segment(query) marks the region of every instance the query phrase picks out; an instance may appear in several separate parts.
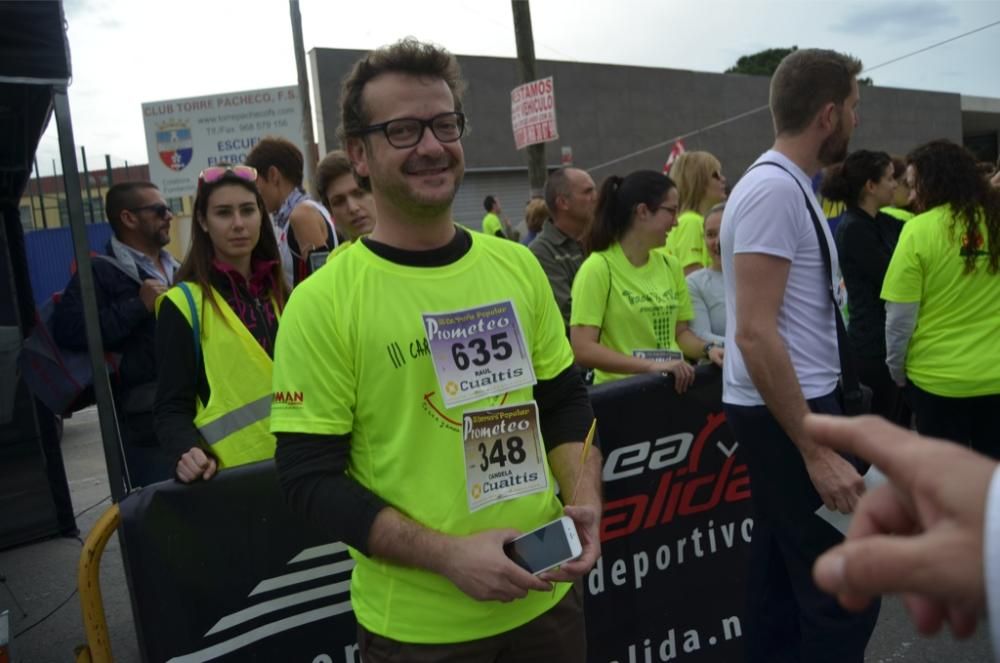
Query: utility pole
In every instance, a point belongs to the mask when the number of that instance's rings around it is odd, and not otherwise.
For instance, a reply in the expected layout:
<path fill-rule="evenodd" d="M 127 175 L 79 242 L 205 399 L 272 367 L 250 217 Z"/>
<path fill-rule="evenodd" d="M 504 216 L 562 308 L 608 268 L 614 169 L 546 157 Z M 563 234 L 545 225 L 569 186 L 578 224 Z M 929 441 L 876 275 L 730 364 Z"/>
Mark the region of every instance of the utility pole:
<path fill-rule="evenodd" d="M 302 134 L 305 145 L 304 162 L 304 185 L 307 190 L 311 190 L 313 186 L 313 178 L 318 158 L 317 149 L 313 132 L 311 106 L 301 25 L 301 16 L 299 6 L 299 0 L 289 0 L 295 57 L 298 81 L 298 89 L 302 110 Z"/>
<path fill-rule="evenodd" d="M 521 84 L 536 80 L 535 57 L 529 0 L 511 0 Z M 545 154 L 545 143 L 539 143 L 527 147 L 529 178 L 529 184 L 532 197 L 542 197 L 547 173 Z"/>

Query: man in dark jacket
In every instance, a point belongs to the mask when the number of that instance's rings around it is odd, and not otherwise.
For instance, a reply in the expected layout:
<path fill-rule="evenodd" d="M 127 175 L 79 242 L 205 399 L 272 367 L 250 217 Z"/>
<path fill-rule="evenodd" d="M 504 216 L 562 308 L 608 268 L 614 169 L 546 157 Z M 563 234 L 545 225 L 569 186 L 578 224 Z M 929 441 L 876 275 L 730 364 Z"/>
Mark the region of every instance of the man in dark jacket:
<path fill-rule="evenodd" d="M 95 289 L 104 351 L 121 354 L 120 367 L 112 382 L 118 424 L 132 487 L 146 484 L 172 477 L 172 468 L 157 444 L 152 413 L 156 381 L 154 304 L 157 297 L 171 285 L 178 263 L 163 247 L 168 244 L 172 212 L 155 185 L 148 182 L 129 182 L 115 185 L 107 192 L 105 209 L 114 234 L 106 248 L 106 257 L 92 261 Z M 74 274 L 54 312 L 54 333 L 56 342 L 68 350 L 87 351 L 79 276 Z"/>

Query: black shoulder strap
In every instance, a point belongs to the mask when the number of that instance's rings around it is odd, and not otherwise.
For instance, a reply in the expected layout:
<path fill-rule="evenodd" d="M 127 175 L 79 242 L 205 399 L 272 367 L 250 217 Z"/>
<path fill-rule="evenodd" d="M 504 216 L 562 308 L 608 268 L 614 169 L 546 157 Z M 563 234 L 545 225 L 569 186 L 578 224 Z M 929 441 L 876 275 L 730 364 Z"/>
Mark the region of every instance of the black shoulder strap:
<path fill-rule="evenodd" d="M 841 365 L 841 372 L 844 390 L 848 392 L 853 392 L 860 389 L 856 366 L 844 323 L 834 290 L 832 262 L 828 243 L 820 221 L 807 193 L 795 175 L 781 164 L 771 161 L 763 161 L 755 164 L 749 168 L 747 172 L 760 166 L 769 165 L 776 167 L 788 173 L 803 194 L 804 202 L 812 220 L 827 273 L 826 279 L 830 300 L 833 308 L 837 332 L 838 349 Z"/>

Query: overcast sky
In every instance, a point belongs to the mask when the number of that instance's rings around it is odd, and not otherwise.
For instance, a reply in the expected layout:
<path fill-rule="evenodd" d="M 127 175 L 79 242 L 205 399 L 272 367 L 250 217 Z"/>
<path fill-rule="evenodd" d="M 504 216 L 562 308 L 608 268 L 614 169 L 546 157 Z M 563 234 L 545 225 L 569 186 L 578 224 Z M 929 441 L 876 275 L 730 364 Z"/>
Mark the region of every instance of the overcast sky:
<path fill-rule="evenodd" d="M 739 56 L 774 47 L 827 47 L 853 54 L 872 67 L 1000 20 L 1000 0 L 865 0 L 773 2 L 713 0 L 534 0 L 531 5 L 536 57 L 544 59 L 636 65 L 719 72 L 734 64 Z M 134 163 L 147 163 L 141 108 L 143 102 L 296 84 L 296 73 L 287 0 L 65 0 L 73 73 L 70 100 L 76 144 L 86 146 L 90 165 L 103 164 L 103 154 Z M 409 35 L 440 44 L 457 54 L 516 56 L 510 0 L 364 0 L 300 0 L 305 47 L 369 49 Z M 876 85 L 1000 97 L 1000 24 L 870 72 Z M 54 120 L 39 147 L 38 160 L 44 174 L 51 174 L 53 158 L 59 159 Z M 498 91 L 498 103 L 509 103 L 507 93 Z M 670 136 L 650 136 L 650 145 Z"/>

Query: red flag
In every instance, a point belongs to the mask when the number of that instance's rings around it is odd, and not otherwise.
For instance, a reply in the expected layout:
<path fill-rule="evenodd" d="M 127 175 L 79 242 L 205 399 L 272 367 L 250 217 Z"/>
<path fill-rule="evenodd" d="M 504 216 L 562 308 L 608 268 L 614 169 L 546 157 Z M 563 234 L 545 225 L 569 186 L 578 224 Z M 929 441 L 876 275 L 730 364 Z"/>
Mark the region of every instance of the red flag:
<path fill-rule="evenodd" d="M 664 165 L 663 170 L 663 174 L 668 175 L 673 164 L 679 155 L 685 152 L 685 148 L 683 143 L 681 140 L 677 140 L 674 144 Z"/>

